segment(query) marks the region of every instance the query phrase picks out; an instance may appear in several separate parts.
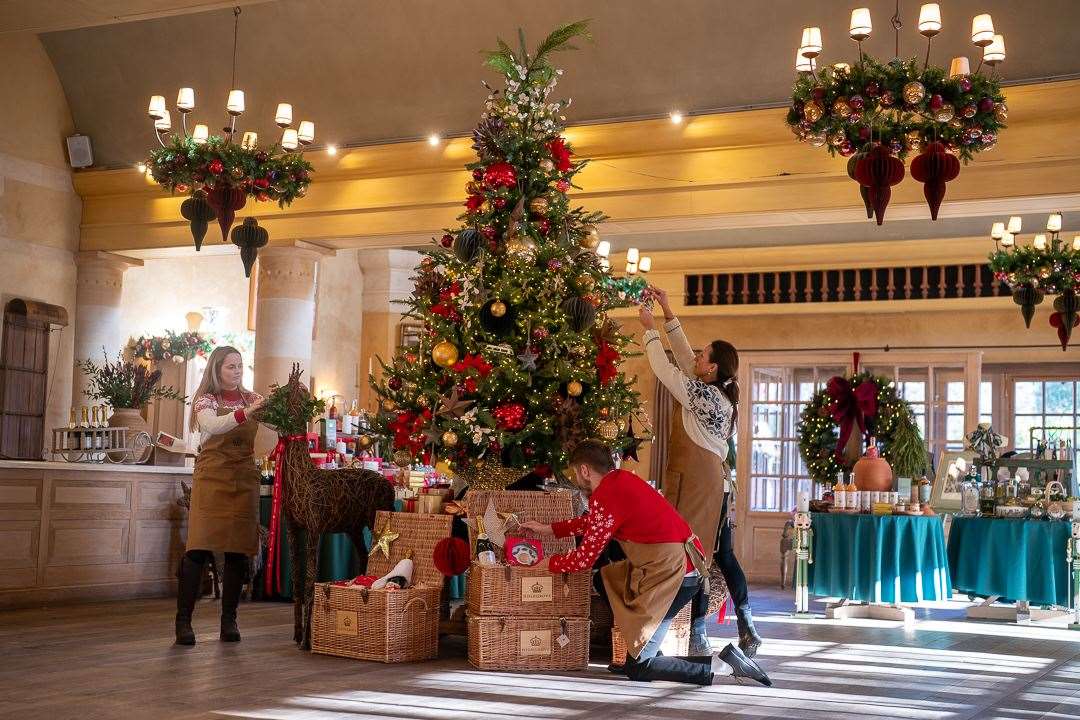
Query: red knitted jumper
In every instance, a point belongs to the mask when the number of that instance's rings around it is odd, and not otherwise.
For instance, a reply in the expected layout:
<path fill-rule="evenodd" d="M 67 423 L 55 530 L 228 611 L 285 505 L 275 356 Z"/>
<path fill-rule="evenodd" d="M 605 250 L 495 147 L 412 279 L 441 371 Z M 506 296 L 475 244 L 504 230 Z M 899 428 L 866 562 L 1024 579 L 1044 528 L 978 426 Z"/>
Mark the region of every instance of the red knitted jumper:
<path fill-rule="evenodd" d="M 577 518 L 551 524 L 556 537 L 583 535 L 581 546 L 565 555 L 555 555 L 550 558 L 549 567 L 553 573 L 582 571 L 590 569 L 611 538 L 645 544 L 684 543 L 692 534 L 687 523 L 661 494 L 640 477 L 627 471 L 617 470 L 605 476 L 590 497 L 588 514 Z M 686 566 L 687 573 L 694 570 L 693 563 L 688 556 Z M 701 550 L 701 543 L 695 537 L 695 545 Z"/>

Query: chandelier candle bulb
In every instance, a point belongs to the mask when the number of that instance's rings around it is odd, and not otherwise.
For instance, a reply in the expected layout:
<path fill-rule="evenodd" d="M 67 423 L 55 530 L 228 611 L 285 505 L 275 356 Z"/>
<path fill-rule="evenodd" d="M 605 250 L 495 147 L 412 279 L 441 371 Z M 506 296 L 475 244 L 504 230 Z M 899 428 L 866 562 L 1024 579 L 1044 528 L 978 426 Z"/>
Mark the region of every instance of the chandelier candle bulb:
<path fill-rule="evenodd" d="M 1008 232 L 1014 235 L 1020 233 L 1022 228 L 1022 218 L 1019 216 L 1011 216 L 1008 222 L 1007 229 Z"/>
<path fill-rule="evenodd" d="M 161 119 L 166 111 L 166 104 L 164 96 L 158 95 L 153 95 L 150 100 L 148 108 L 148 115 L 153 119 Z"/>
<path fill-rule="evenodd" d="M 286 128 L 283 133 L 281 141 L 281 147 L 286 150 L 292 151 L 298 147 L 298 134 L 296 129 Z"/>
<path fill-rule="evenodd" d="M 596 248 L 596 255 L 602 258 L 607 258 L 610 253 L 610 242 L 605 240 L 599 243 Z"/>
<path fill-rule="evenodd" d="M 949 78 L 965 76 L 970 74 L 970 64 L 969 59 L 965 56 L 960 56 L 952 59 L 950 66 Z"/>
<path fill-rule="evenodd" d="M 642 274 L 646 274 L 651 271 L 651 256 L 643 256 L 640 260 L 638 265 L 638 269 Z"/>
<path fill-rule="evenodd" d="M 996 240 L 1000 240 L 1004 238 L 1005 232 L 1005 227 L 1003 222 L 996 222 L 993 223 L 990 235 L 992 239 Z"/>
<path fill-rule="evenodd" d="M 1072 247 L 1074 251 L 1080 251 L 1080 235 L 1078 235 L 1073 237 Z"/>
<path fill-rule="evenodd" d="M 171 113 L 167 110 L 163 110 L 163 116 L 155 120 L 154 124 L 157 131 L 162 132 L 171 130 Z"/>
<path fill-rule="evenodd" d="M 1004 61 L 1006 57 L 1005 45 L 1003 35 L 999 34 L 995 34 L 991 43 L 984 48 L 983 53 L 983 61 L 990 66 L 994 66 Z"/>
<path fill-rule="evenodd" d="M 810 58 L 814 58 L 821 54 L 822 48 L 821 32 L 819 27 L 808 27 L 803 29 L 801 47 L 801 52 L 804 57 Z"/>
<path fill-rule="evenodd" d="M 816 62 L 814 59 L 805 57 L 803 53 L 804 48 L 800 47 L 796 54 L 795 68 L 797 72 L 806 72 L 811 73 L 816 70 Z"/>
<path fill-rule="evenodd" d="M 297 137 L 300 143 L 305 144 L 309 144 L 314 141 L 315 134 L 314 123 L 311 121 L 301 121 L 297 133 Z"/>
<path fill-rule="evenodd" d="M 1034 247 L 1039 250 L 1044 250 L 1046 247 L 1046 238 L 1045 234 L 1039 234 L 1035 235 L 1033 242 Z"/>
<path fill-rule="evenodd" d="M 636 275 L 638 268 L 637 263 L 633 262 L 626 262 L 626 271 L 627 275 Z"/>
<path fill-rule="evenodd" d="M 248 131 L 243 134 L 241 147 L 245 149 L 251 149 L 255 147 L 257 143 L 257 133 Z"/>
<path fill-rule="evenodd" d="M 291 104 L 287 103 L 279 103 L 275 115 L 275 123 L 280 127 L 285 128 L 292 124 L 292 115 L 293 113 Z"/>
<path fill-rule="evenodd" d="M 1062 217 L 1060 212 L 1055 212 L 1049 215 L 1046 226 L 1047 231 L 1055 233 L 1061 231 L 1062 221 Z"/>
<path fill-rule="evenodd" d="M 942 24 L 939 3 L 926 3 L 921 6 L 918 25 L 918 29 L 921 34 L 929 38 L 934 36 L 940 32 L 942 28 Z"/>
<path fill-rule="evenodd" d="M 637 248 L 631 248 L 628 249 L 626 256 L 627 263 L 634 263 L 636 264 L 639 260 L 639 252 Z"/>
<path fill-rule="evenodd" d="M 229 92 L 226 109 L 229 114 L 235 116 L 242 114 L 245 110 L 245 104 L 244 91 L 234 89 Z"/>
<path fill-rule="evenodd" d="M 1004 247 L 1011 247 L 1015 244 L 1014 234 L 1006 231 L 1001 239 L 1001 245 Z"/>
<path fill-rule="evenodd" d="M 176 104 L 177 109 L 183 113 L 189 112 L 193 110 L 195 106 L 194 88 L 181 88 L 178 92 Z"/>
<path fill-rule="evenodd" d="M 204 144 L 208 141 L 209 133 L 208 126 L 204 124 L 197 124 L 192 132 L 192 139 L 195 144 L 200 145 Z"/>
<path fill-rule="evenodd" d="M 985 47 L 991 44 L 994 39 L 994 28 L 992 18 L 990 14 L 979 14 L 974 17 L 972 21 L 971 38 L 972 43 L 980 47 Z"/>
<path fill-rule="evenodd" d="M 872 22 L 869 8 L 864 7 L 852 9 L 849 30 L 850 37 L 858 43 L 869 38 L 872 32 Z"/>
<path fill-rule="evenodd" d="M 849 64 L 845 62 L 838 62 L 833 64 L 833 68 L 838 72 L 849 72 L 851 68 Z"/>

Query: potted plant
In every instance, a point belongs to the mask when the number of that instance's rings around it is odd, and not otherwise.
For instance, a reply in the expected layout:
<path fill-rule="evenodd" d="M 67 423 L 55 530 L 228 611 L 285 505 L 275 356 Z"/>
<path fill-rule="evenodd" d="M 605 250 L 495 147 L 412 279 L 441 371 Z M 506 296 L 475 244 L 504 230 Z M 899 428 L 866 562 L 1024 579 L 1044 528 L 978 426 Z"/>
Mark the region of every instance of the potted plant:
<path fill-rule="evenodd" d="M 141 431 L 150 432 L 150 427 L 140 413 L 153 397 L 183 401 L 187 399 L 170 386 L 160 386 L 161 370 L 149 370 L 145 365 L 128 360 L 119 355 L 114 363 L 107 359 L 100 365 L 88 360 L 77 363 L 77 367 L 87 375 L 89 382 L 84 394 L 91 398 L 103 400 L 112 407 L 113 412 L 109 419 L 109 427 L 128 427 L 132 435 Z"/>

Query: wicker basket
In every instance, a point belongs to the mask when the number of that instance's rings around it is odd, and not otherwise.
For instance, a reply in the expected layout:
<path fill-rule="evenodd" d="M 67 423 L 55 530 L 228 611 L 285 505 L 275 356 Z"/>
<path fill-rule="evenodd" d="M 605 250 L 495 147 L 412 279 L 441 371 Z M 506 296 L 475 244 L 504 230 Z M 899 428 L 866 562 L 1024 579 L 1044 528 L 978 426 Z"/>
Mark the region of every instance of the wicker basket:
<path fill-rule="evenodd" d="M 468 612 L 471 616 L 560 617 L 587 618 L 589 614 L 590 583 L 588 573 L 568 573 L 553 575 L 543 568 L 511 566 L 484 566 L 474 563 L 468 576 L 466 596 Z"/>
<path fill-rule="evenodd" d="M 605 645 L 611 642 L 611 633 L 614 622 L 613 616 L 609 605 L 600 595 L 593 591 L 590 597 L 590 615 L 591 625 L 590 634 L 592 645 Z"/>
<path fill-rule="evenodd" d="M 466 507 L 469 517 L 483 516 L 488 507 L 489 502 L 493 502 L 497 511 L 505 513 L 515 513 L 521 521 L 531 520 L 546 524 L 571 519 L 573 515 L 571 492 L 564 490 L 558 490 L 553 492 L 531 491 L 486 491 L 470 490 L 465 497 Z M 574 547 L 574 538 L 556 538 L 547 536 L 540 538 L 546 556 L 570 552 Z M 469 533 L 470 547 L 475 547 L 476 533 L 470 526 Z M 519 537 L 538 537 L 525 531 L 516 531 Z"/>
<path fill-rule="evenodd" d="M 440 540 L 450 535 L 451 517 L 447 515 L 426 515 L 378 511 L 375 524 L 377 536 L 389 526 L 400 537 L 392 543 L 389 559 L 377 551 L 370 554 L 368 574 L 383 576 L 410 550 L 414 553 L 413 586 L 402 590 L 390 591 L 322 583 L 316 584 L 312 616 L 312 651 L 316 653 L 390 663 L 409 662 L 434 658 L 438 652 L 440 598 L 444 583 L 442 574 L 434 567 L 433 549 Z"/>
<path fill-rule="evenodd" d="M 661 645 L 660 651 L 666 656 L 683 657 L 688 655 L 691 631 L 691 618 L 690 614 L 691 604 L 687 603 L 674 619 Z M 611 632 L 612 650 L 612 665 L 620 667 L 625 664 L 627 653 L 627 646 L 617 627 L 613 627 Z"/>
<path fill-rule="evenodd" d="M 532 618 L 510 617 L 489 618 L 469 616 L 468 621 L 468 656 L 470 664 L 482 670 L 511 671 L 583 670 L 587 668 L 589 655 L 589 620 L 582 618 Z"/>

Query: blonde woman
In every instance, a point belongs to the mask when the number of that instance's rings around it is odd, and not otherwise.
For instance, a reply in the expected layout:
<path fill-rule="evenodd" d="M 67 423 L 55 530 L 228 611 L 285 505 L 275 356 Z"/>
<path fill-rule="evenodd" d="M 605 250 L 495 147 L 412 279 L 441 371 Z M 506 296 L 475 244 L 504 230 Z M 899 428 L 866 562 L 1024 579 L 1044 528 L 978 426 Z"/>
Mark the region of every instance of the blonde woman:
<path fill-rule="evenodd" d="M 242 387 L 243 365 L 241 354 L 234 347 L 220 346 L 212 352 L 203 377 L 192 401 L 191 427 L 200 431 L 201 442 L 194 466 L 186 548 L 180 567 L 176 623 L 176 645 L 195 645 L 195 637 L 191 624 L 192 614 L 200 593 L 204 568 L 214 552 L 225 553 L 225 566 L 223 576 L 220 639 L 228 643 L 241 640 L 237 624 L 237 607 L 248 569 L 248 557 L 258 552 L 258 518 L 259 474 L 254 463 L 254 443 L 264 398 Z"/>

